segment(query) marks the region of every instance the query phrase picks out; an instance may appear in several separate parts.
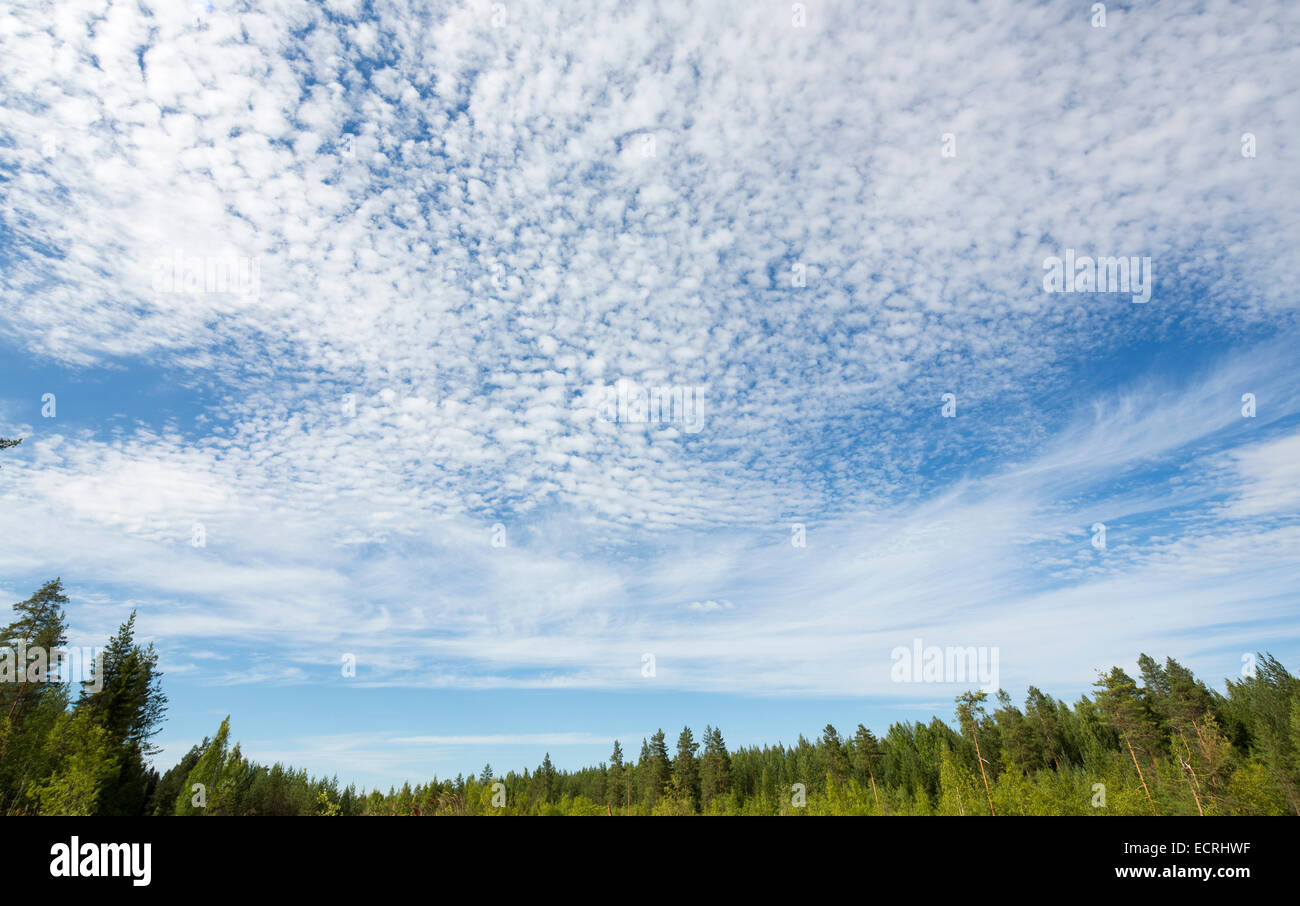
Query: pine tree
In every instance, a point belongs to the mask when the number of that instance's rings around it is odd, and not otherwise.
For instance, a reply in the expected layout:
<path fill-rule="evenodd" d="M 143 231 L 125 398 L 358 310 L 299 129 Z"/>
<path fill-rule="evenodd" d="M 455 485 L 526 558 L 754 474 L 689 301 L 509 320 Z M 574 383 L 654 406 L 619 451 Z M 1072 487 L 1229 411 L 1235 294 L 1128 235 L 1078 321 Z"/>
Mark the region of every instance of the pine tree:
<path fill-rule="evenodd" d="M 63 683 L 48 682 L 59 652 L 66 644 L 66 618 L 64 608 L 68 602 L 59 577 L 47 582 L 29 598 L 13 605 L 16 618 L 0 631 L 0 732 L 0 808 L 7 812 L 26 808 L 28 784 L 47 775 L 52 768 L 44 757 L 48 737 L 68 704 L 67 688 Z"/>
<path fill-rule="evenodd" d="M 702 808 L 707 811 L 716 799 L 726 796 L 731 788 L 731 758 L 720 730 L 712 727 L 706 727 L 704 738 L 704 751 L 700 766 Z"/>
<path fill-rule="evenodd" d="M 977 692 L 966 692 L 957 698 L 957 711 L 960 723 L 964 727 L 969 725 L 975 745 L 977 758 L 991 816 L 996 814 L 985 768 L 986 762 L 981 751 L 978 734 L 979 724 L 985 713 L 984 703 L 987 699 L 987 693 L 981 691 Z"/>
<path fill-rule="evenodd" d="M 1169 696 L 1169 687 L 1168 678 L 1164 671 L 1156 661 L 1145 653 L 1140 653 L 1138 660 L 1138 664 L 1143 683 L 1142 693 L 1144 698 L 1152 707 L 1152 711 L 1159 711 L 1159 702 Z"/>
<path fill-rule="evenodd" d="M 1216 715 L 1221 701 L 1187 669 L 1172 658 L 1168 658 L 1163 668 L 1156 666 L 1154 660 L 1143 655 L 1139 662 L 1146 684 L 1158 683 L 1159 695 L 1155 697 L 1153 707 L 1161 719 L 1168 736 L 1169 749 L 1181 770 L 1199 814 L 1205 815 L 1205 800 L 1211 800 L 1211 805 L 1222 799 L 1224 787 L 1229 777 L 1227 768 L 1232 748 L 1219 732 Z"/>
<path fill-rule="evenodd" d="M 700 781 L 697 761 L 695 756 L 698 746 L 689 727 L 684 727 L 677 742 L 677 755 L 673 762 L 672 769 L 673 786 L 676 793 L 693 813 L 697 809 L 700 795 Z"/>
<path fill-rule="evenodd" d="M 1097 681 L 1097 701 L 1106 721 L 1120 736 L 1133 762 L 1153 813 L 1158 814 L 1158 809 L 1138 760 L 1137 751 L 1142 750 L 1155 763 L 1155 739 L 1160 735 L 1154 717 L 1147 701 L 1141 696 L 1134 681 L 1120 667 L 1113 667 L 1111 672 Z"/>
<path fill-rule="evenodd" d="M 848 771 L 848 756 L 843 742 L 833 725 L 827 724 L 824 730 L 819 746 L 828 774 L 837 784 L 844 780 Z"/>
<path fill-rule="evenodd" d="M 880 749 L 876 737 L 864 725 L 859 724 L 855 735 L 854 746 L 854 769 L 860 784 L 865 780 L 869 782 L 878 813 L 883 814 L 876 781 L 876 774 L 880 761 Z"/>
<path fill-rule="evenodd" d="M 31 661 L 37 650 L 42 650 L 46 665 L 57 650 L 66 646 L 66 617 L 64 609 L 68 601 L 59 577 L 47 582 L 29 598 L 12 606 L 18 616 L 0 631 L 0 648 L 4 649 L 6 668 L 12 662 L 13 675 L 0 684 L 0 706 L 3 710 L 6 732 L 20 727 L 28 713 L 38 705 L 40 696 L 54 685 L 43 681 L 44 677 L 33 677 L 37 682 L 28 682 L 32 665 Z M 0 762 L 5 758 L 8 733 L 0 739 Z M 27 662 L 18 663 L 19 649 L 27 649 Z"/>

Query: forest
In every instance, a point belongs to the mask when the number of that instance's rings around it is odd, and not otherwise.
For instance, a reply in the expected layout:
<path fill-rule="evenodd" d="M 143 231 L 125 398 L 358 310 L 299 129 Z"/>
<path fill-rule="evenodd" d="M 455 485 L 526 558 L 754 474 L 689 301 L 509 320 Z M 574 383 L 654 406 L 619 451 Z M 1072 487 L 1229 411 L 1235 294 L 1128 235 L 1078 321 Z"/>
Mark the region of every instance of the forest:
<path fill-rule="evenodd" d="M 953 719 L 893 723 L 881 737 L 860 723 L 849 736 L 828 725 L 814 741 L 801 736 L 794 745 L 728 748 L 720 729 L 708 726 L 699 739 L 685 726 L 672 747 L 662 728 L 643 740 L 634 759 L 616 741 L 607 762 L 573 771 L 557 769 L 548 754 L 536 768 L 498 774 L 488 765 L 476 776 L 439 779 L 397 789 L 363 791 L 280 764 L 263 765 L 247 758 L 230 738 L 230 719 L 161 774 L 151 763 L 167 706 L 156 651 L 135 641 L 135 613 L 118 629 L 74 699 L 72 682 L 55 681 L 44 663 L 18 661 L 20 652 L 54 651 L 67 645 L 66 593 L 56 578 L 13 607 L 13 618 L 0 633 L 0 811 L 7 815 L 419 815 L 1300 815 L 1300 680 L 1269 654 L 1259 654 L 1252 669 L 1217 693 L 1176 661 L 1139 657 L 1140 683 L 1117 666 L 1098 678 L 1093 693 L 1070 705 L 1031 686 L 1021 707 L 1000 691 L 992 703 L 984 692 L 968 692 L 956 698 Z"/>

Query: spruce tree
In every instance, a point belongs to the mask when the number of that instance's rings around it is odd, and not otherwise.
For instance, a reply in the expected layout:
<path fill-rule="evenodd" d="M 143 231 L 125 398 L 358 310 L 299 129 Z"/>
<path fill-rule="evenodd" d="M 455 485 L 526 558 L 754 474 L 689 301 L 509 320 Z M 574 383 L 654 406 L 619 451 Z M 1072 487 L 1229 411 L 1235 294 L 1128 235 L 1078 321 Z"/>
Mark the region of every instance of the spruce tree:
<path fill-rule="evenodd" d="M 84 682 L 77 709 L 87 711 L 95 722 L 106 729 L 119 754 L 120 776 L 104 790 L 100 814 L 124 816 L 143 814 L 149 792 L 149 770 L 146 759 L 157 751 L 150 741 L 160 730 L 167 699 L 161 688 L 161 672 L 157 670 L 158 657 L 152 645 L 142 647 L 134 642 L 136 614 L 134 610 L 106 647 L 93 680 Z"/>
<path fill-rule="evenodd" d="M 643 792 L 647 805 L 652 809 L 666 791 L 670 778 L 670 761 L 666 745 L 666 737 L 661 727 L 651 738 L 643 759 L 644 772 L 643 777 L 644 788 Z"/>
<path fill-rule="evenodd" d="M 180 816 L 196 816 L 206 814 L 207 808 L 215 800 L 227 759 L 227 745 L 229 734 L 230 715 L 226 715 L 221 723 L 216 734 L 204 749 L 176 796 L 173 813 Z"/>
<path fill-rule="evenodd" d="M 146 810 L 148 814 L 156 816 L 172 815 L 176 813 L 176 800 L 190 773 L 209 744 L 211 739 L 205 737 L 199 745 L 194 746 L 184 755 L 179 763 L 164 773 L 151 796 L 150 802 Z"/>
<path fill-rule="evenodd" d="M 1062 732 L 1059 726 L 1058 714 L 1051 699 L 1034 686 L 1028 686 L 1025 704 L 1025 712 L 1029 725 L 1040 735 L 1043 757 L 1049 759 L 1059 773 L 1063 770 L 1062 759 L 1065 755 L 1062 742 Z"/>
<path fill-rule="evenodd" d="M 1271 782 L 1288 803 L 1295 814 L 1300 815 L 1300 709 L 1300 679 L 1290 674 L 1281 662 L 1268 653 L 1257 654 L 1255 673 L 1240 680 L 1227 682 L 1228 696 L 1225 709 L 1263 765 Z"/>
<path fill-rule="evenodd" d="M 619 741 L 615 739 L 608 769 L 608 778 L 605 789 L 605 804 L 612 810 L 623 806 L 627 793 L 627 783 L 626 770 L 624 766 L 624 756 Z"/>
<path fill-rule="evenodd" d="M 542 801 L 550 803 L 557 792 L 556 785 L 557 773 L 547 752 L 544 757 L 543 763 L 539 766 L 535 779 L 539 786 Z"/>

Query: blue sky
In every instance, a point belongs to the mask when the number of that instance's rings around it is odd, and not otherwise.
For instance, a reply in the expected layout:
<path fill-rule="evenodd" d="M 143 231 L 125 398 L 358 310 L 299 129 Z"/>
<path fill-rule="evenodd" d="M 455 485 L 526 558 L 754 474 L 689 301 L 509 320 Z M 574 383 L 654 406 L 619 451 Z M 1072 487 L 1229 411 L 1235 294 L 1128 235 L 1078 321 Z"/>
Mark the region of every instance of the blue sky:
<path fill-rule="evenodd" d="M 733 746 L 949 713 L 962 682 L 894 683 L 892 651 L 913 644 L 997 649 L 1001 685 L 1019 699 L 1028 684 L 1075 699 L 1104 667 L 1172 655 L 1218 685 L 1253 651 L 1300 658 L 1300 380 L 1296 376 L 1300 70 L 1294 3 L 1111 5 L 1100 28 L 1085 3 L 899 5 L 868 14 L 848 3 L 785 4 L 303 3 L 70 2 L 16 5 L 0 13 L 0 435 L 25 437 L 0 469 L 0 591 L 17 601 L 54 574 L 68 585 L 74 642 L 94 645 L 136 608 L 140 633 L 160 647 L 172 711 L 160 739 L 168 765 L 230 713 L 246 754 L 374 785 L 537 764 L 546 751 L 565 768 L 604 760 L 617 736 L 632 754 L 654 729 L 717 724 Z M 1067 251 L 1150 260 L 1151 300 L 1116 292 L 1046 293 L 1044 262 Z M 609 415 L 616 387 L 698 393 L 697 423 Z M 173 286 L 173 261 L 202 275 Z"/>

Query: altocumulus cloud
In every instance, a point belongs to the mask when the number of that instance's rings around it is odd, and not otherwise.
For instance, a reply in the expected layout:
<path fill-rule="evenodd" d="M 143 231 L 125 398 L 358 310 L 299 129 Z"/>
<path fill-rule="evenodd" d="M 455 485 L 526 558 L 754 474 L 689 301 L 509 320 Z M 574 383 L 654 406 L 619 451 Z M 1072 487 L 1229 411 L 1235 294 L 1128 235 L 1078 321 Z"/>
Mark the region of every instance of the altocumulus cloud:
<path fill-rule="evenodd" d="M 1294 640 L 1295 505 L 1294 253 L 1300 234 L 1295 3 L 1114 6 L 1096 30 L 1078 3 L 897 5 L 810 3 L 801 28 L 785 3 L 634 4 L 57 2 L 9 4 L 0 16 L 2 338 L 26 360 L 67 373 L 143 372 L 207 397 L 183 422 L 65 426 L 5 397 L 0 428 L 29 438 L 0 473 L 6 575 L 78 571 L 87 629 L 107 628 L 129 602 L 193 677 L 297 684 L 337 670 L 337 652 L 356 653 L 359 683 L 481 688 L 637 688 L 648 651 L 663 689 L 890 696 L 888 651 L 918 635 L 936 644 L 998 644 L 1004 679 L 1067 683 L 1144 645 L 1197 660 Z M 1042 261 L 1069 248 L 1152 258 L 1152 300 L 1043 293 Z M 605 389 L 622 379 L 650 388 L 704 388 L 702 430 L 600 418 Z M 205 651 L 275 645 L 281 660 L 233 676 Z M 205 271 L 224 262 L 257 270 L 256 292 L 219 291 Z M 159 284 L 158 264 L 179 259 L 206 269 L 195 287 Z M 1190 350 L 1173 375 L 1145 374 L 1155 342 Z M 1262 401 L 1255 420 L 1238 413 L 1244 390 Z M 1104 553 L 1088 542 L 1095 522 L 1111 527 Z M 956 418 L 939 414 L 944 392 L 956 394 Z"/>

